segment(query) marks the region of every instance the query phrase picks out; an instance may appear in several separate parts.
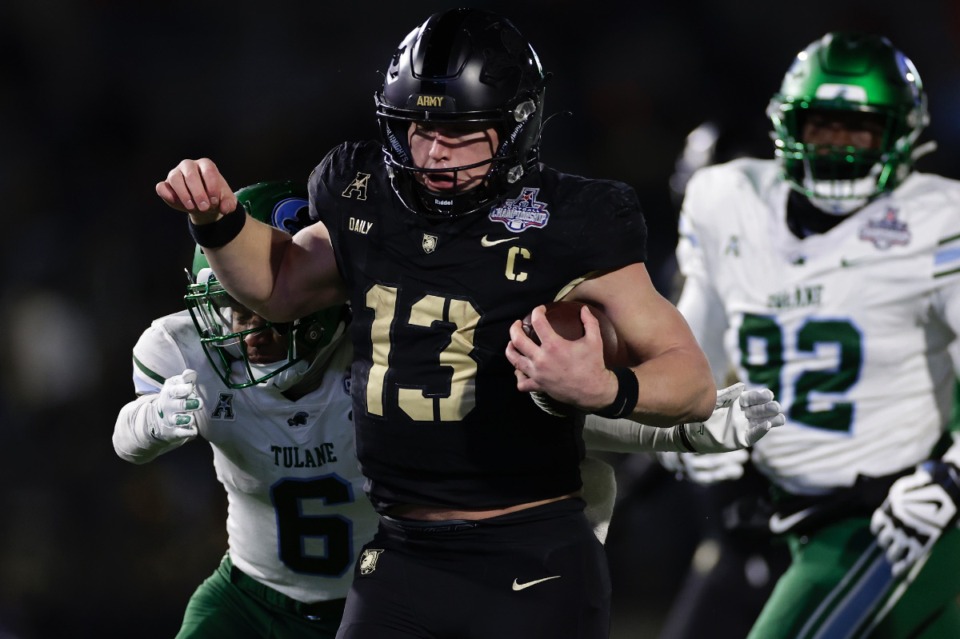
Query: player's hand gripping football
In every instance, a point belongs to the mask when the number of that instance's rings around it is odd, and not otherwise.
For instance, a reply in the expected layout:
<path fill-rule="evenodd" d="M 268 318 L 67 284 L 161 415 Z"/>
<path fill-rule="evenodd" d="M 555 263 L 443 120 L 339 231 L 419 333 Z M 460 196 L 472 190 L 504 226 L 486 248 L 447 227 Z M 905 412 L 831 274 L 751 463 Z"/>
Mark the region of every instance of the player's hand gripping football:
<path fill-rule="evenodd" d="M 166 179 L 156 184 L 156 192 L 167 205 L 177 210 L 190 214 L 197 225 L 214 221 L 222 214 L 232 213 L 237 207 L 236 197 L 214 162 L 206 157 L 195 160 L 185 159 L 169 172 Z"/>
<path fill-rule="evenodd" d="M 770 429 L 785 424 L 785 418 L 771 390 L 764 388 L 743 391 L 744 383 L 738 383 L 718 391 L 715 411 L 706 422 L 681 425 L 687 443 L 696 453 L 661 452 L 657 454 L 660 463 L 667 469 L 693 481 L 705 484 L 739 478 L 743 473 L 743 466 L 749 458 L 749 454 L 745 449 L 759 441 Z"/>
<path fill-rule="evenodd" d="M 960 500 L 960 472 L 954 464 L 947 461 L 931 460 L 920 465 L 915 472 L 899 479 L 892 485 L 884 502 L 873 514 L 870 527 L 891 565 L 893 575 L 898 576 L 906 572 L 919 560 L 926 556 L 945 530 L 957 522 Z"/>
<path fill-rule="evenodd" d="M 609 403 L 608 395 L 613 374 L 604 362 L 604 343 L 599 321 L 586 304 L 580 308 L 579 319 L 583 327 L 583 336 L 577 339 L 566 339 L 557 332 L 546 317 L 545 308 L 542 304 L 531 312 L 530 321 L 539 345 L 525 331 L 521 321 L 516 321 L 510 328 L 511 341 L 507 344 L 506 357 L 516 369 L 517 390 L 521 392 L 543 392 L 557 402 L 573 406 L 588 413 Z"/>
<path fill-rule="evenodd" d="M 196 436 L 198 432 L 195 413 L 202 408 L 202 401 L 196 393 L 196 372 L 187 368 L 182 374 L 168 378 L 148 409 L 147 422 L 150 436 L 158 441 L 171 443 Z"/>

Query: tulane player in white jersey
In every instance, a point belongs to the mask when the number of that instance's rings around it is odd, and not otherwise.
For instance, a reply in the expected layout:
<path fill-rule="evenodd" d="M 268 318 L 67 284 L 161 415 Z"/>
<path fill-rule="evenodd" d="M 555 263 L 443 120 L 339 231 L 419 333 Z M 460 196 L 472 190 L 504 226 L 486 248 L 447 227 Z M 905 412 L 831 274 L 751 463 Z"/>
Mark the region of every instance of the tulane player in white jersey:
<path fill-rule="evenodd" d="M 351 346 L 344 336 L 350 313 L 341 305 L 287 324 L 274 326 L 233 301 L 215 279 L 198 247 L 193 271 L 196 278 L 185 298 L 189 309 L 154 320 L 133 349 L 133 378 L 138 398 L 121 409 L 112 438 L 119 457 L 141 465 L 200 436 L 211 444 L 216 474 L 228 494 L 227 532 L 229 549 L 218 569 L 196 591 L 187 606 L 178 638 L 335 637 L 359 550 L 375 533 L 378 518 L 365 494 L 356 456 L 350 385 Z M 307 210 L 305 184 L 269 181 L 247 187 L 235 193 L 246 210 L 257 219 L 291 232 L 303 225 Z"/>
<path fill-rule="evenodd" d="M 955 371 L 947 349 L 960 331 L 960 182 L 912 170 L 915 159 L 927 149 L 917 141 L 928 121 L 926 97 L 914 65 L 884 38 L 853 33 L 830 33 L 800 52 L 767 110 L 774 127 L 776 160 L 740 159 L 697 171 L 688 185 L 681 218 L 678 260 L 686 281 L 678 304 L 720 377 L 732 366 L 745 382 L 773 389 L 788 420 L 754 445 L 751 459 L 772 484 L 770 503 L 757 504 L 748 521 L 787 540 L 793 558 L 751 632 L 751 639 L 822 637 L 960 637 L 960 532 L 956 527 L 960 485 L 960 448 L 948 431 Z M 717 478 L 718 466 L 734 457 L 718 457 L 716 466 L 695 460 Z M 681 456 L 681 464 L 696 476 L 694 458 Z"/>

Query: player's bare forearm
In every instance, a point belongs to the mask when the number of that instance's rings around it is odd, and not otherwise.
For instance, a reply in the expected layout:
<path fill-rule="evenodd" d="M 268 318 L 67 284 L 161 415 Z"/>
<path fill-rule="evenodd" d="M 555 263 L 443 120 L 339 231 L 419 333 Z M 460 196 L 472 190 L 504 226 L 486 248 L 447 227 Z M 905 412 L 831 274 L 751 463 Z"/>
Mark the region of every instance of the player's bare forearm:
<path fill-rule="evenodd" d="M 225 287 L 233 296 L 263 317 L 278 322 L 291 321 L 321 309 L 345 302 L 346 294 L 325 229 L 321 223 L 312 224 L 292 238 L 285 232 L 249 218 L 239 236 L 222 248 L 205 250 L 211 265 Z"/>
<path fill-rule="evenodd" d="M 292 238 L 285 232 L 247 215 L 214 162 L 206 157 L 196 160 L 183 160 L 169 172 L 166 179 L 156 185 L 156 193 L 170 208 L 187 213 L 195 227 L 195 233 L 206 235 L 209 243 L 197 238 L 218 280 L 234 298 L 264 318 L 278 322 L 291 321 L 323 308 L 342 303 L 347 298 L 326 229 L 320 222 L 307 227 Z M 225 218 L 229 218 L 230 230 L 222 230 Z M 237 219 L 231 216 L 244 216 L 242 223 Z"/>
<path fill-rule="evenodd" d="M 616 330 L 617 335 L 629 355 L 638 383 L 637 403 L 629 418 L 653 426 L 704 421 L 712 414 L 716 398 L 716 388 L 707 359 L 686 322 L 675 306 L 656 291 L 643 264 L 638 263 L 583 281 L 566 298 L 595 303 L 603 308 Z M 617 393 L 615 380 L 606 395 L 612 397 Z"/>
<path fill-rule="evenodd" d="M 638 401 L 630 419 L 653 426 L 667 426 L 679 423 L 705 421 L 713 413 L 716 396 L 716 387 L 704 355 L 694 343 L 693 347 L 675 347 L 633 368 L 639 383 Z"/>
<path fill-rule="evenodd" d="M 204 253 L 222 285 L 235 299 L 262 316 L 274 321 L 283 321 L 282 310 L 271 304 L 275 290 L 276 275 L 280 268 L 286 251 L 291 243 L 289 234 L 249 217 L 239 235 L 224 246 L 216 248 L 205 248 Z M 242 209 L 230 215 L 247 215 Z"/>

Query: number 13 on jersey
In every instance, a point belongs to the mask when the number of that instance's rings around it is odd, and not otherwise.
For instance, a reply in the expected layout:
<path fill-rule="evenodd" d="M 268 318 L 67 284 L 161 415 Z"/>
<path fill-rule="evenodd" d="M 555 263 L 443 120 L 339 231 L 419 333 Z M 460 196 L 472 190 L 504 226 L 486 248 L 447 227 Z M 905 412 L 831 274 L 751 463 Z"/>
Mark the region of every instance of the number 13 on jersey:
<path fill-rule="evenodd" d="M 461 421 L 475 406 L 475 390 L 477 363 L 472 354 L 475 350 L 474 337 L 481 315 L 471 301 L 428 294 L 419 298 L 409 309 L 408 328 L 446 334 L 446 345 L 436 353 L 399 353 L 405 357 L 429 357 L 435 359 L 428 367 L 437 372 L 428 379 L 397 379 L 397 401 L 399 409 L 413 421 Z M 405 345 L 392 342 L 394 323 L 407 315 L 398 311 L 398 288 L 377 284 L 366 293 L 366 307 L 374 312 L 370 336 L 372 361 L 366 386 L 366 405 L 369 415 L 385 416 L 386 381 L 390 373 L 390 363 L 395 349 L 403 349 Z"/>

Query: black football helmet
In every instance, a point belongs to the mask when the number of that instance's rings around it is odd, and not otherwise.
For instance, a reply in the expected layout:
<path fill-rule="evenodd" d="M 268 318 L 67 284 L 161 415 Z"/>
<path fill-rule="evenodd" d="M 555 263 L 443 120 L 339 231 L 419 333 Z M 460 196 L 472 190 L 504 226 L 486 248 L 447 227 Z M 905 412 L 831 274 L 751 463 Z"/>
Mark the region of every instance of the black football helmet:
<path fill-rule="evenodd" d="M 250 313 L 226 291 L 216 278 L 201 247 L 197 245 L 184 301 L 192 317 L 205 353 L 213 368 L 228 388 L 240 389 L 272 380 L 282 391 L 293 386 L 345 331 L 350 312 L 346 306 L 332 307 L 288 323 L 263 322 L 252 328 L 245 324 L 239 329 L 234 323 L 234 313 Z M 306 183 L 287 181 L 254 183 L 235 192 L 238 201 L 253 218 L 292 234 L 309 223 Z M 255 364 L 249 359 L 244 338 L 250 334 L 273 330 L 287 337 L 287 358 L 267 364 Z"/>
<path fill-rule="evenodd" d="M 538 161 L 543 109 L 545 76 L 535 51 L 515 27 L 506 19 L 488 11 L 476 9 L 453 9 L 434 14 L 407 35 L 392 57 L 381 89 L 374 95 L 387 167 L 393 188 L 405 206 L 413 212 L 427 216 L 446 217 L 464 215 L 478 210 L 502 195 L 525 174 L 535 169 Z M 442 124 L 459 123 L 495 127 L 501 143 L 490 161 L 445 169 L 422 169 L 414 166 L 408 141 L 409 125 L 414 122 Z M 490 167 L 484 182 L 476 187 L 452 193 L 440 193 L 429 190 L 415 179 L 418 173 L 461 171 L 488 163 Z"/>
<path fill-rule="evenodd" d="M 780 160 L 785 177 L 792 188 L 805 196 L 821 210 L 837 215 L 849 214 L 879 194 L 892 190 L 909 174 L 918 155 L 917 140 L 929 121 L 926 96 L 919 74 L 911 61 L 884 37 L 853 32 L 833 32 L 812 43 L 799 53 L 784 78 L 780 91 L 773 96 L 767 110 L 772 123 L 776 157 Z M 803 143 L 802 134 L 805 117 L 814 112 L 873 118 L 883 131 L 880 149 L 863 149 L 850 146 L 840 147 Z"/>

